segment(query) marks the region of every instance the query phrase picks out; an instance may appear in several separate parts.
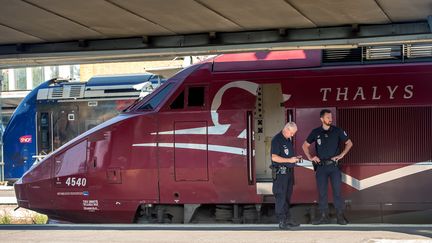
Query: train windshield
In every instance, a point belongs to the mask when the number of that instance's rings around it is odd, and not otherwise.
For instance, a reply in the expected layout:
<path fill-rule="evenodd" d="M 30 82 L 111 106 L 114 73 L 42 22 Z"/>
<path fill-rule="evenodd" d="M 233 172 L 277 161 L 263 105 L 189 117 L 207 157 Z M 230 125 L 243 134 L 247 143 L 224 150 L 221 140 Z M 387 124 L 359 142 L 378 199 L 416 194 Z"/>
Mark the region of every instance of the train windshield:
<path fill-rule="evenodd" d="M 165 87 L 152 97 L 146 102 L 137 109 L 140 110 L 151 110 L 155 109 L 166 96 L 171 90 L 173 86 L 172 83 L 168 83 Z"/>

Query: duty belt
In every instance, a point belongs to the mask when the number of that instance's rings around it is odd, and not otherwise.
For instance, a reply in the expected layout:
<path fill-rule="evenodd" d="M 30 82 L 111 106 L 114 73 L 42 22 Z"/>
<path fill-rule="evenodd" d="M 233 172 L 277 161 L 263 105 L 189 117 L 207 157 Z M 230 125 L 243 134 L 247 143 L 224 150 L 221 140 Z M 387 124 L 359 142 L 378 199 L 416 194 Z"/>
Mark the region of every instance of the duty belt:
<path fill-rule="evenodd" d="M 276 167 L 276 173 L 279 174 L 287 174 L 289 172 L 293 172 L 294 170 L 294 168 L 285 166 L 280 166 Z"/>
<path fill-rule="evenodd" d="M 321 160 L 319 164 L 322 165 L 337 165 L 337 162 L 333 160 Z"/>

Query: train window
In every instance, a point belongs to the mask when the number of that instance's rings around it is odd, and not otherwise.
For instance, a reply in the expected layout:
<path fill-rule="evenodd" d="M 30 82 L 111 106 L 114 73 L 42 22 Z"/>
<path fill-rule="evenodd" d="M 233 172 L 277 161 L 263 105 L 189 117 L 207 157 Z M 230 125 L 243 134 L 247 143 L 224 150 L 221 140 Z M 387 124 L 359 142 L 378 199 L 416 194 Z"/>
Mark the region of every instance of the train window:
<path fill-rule="evenodd" d="M 183 109 L 184 107 L 184 91 L 182 91 L 172 103 L 171 102 L 170 108 L 173 109 Z"/>
<path fill-rule="evenodd" d="M 165 87 L 156 94 L 149 100 L 140 107 L 139 110 L 152 110 L 157 107 L 160 103 L 166 96 L 172 88 L 172 83 L 168 83 Z"/>
<path fill-rule="evenodd" d="M 63 108 L 53 109 L 57 111 L 53 116 L 53 144 L 54 150 L 58 148 L 69 141 L 75 137 L 79 134 L 78 125 L 74 112 L 79 108 L 70 106 L 70 110 L 61 110 Z"/>
<path fill-rule="evenodd" d="M 188 94 L 188 106 L 191 107 L 203 107 L 205 103 L 204 101 L 205 93 L 205 87 L 189 87 Z"/>
<path fill-rule="evenodd" d="M 40 121 L 39 119 L 40 132 L 39 137 L 40 135 L 39 153 L 47 153 L 51 152 L 50 130 L 49 123 L 50 125 L 49 117 L 49 113 L 45 112 L 41 112 L 43 113 L 40 113 Z"/>

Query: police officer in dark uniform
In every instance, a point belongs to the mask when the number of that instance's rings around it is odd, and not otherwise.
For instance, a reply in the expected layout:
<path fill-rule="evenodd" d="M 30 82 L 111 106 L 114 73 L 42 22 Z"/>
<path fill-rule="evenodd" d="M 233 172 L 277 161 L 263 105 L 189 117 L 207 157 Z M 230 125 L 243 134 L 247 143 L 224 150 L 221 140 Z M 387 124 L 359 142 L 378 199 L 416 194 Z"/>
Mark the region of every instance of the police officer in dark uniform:
<path fill-rule="evenodd" d="M 297 130 L 297 126 L 294 122 L 290 122 L 285 125 L 282 131 L 273 137 L 271 144 L 271 154 L 273 178 L 273 185 L 272 190 L 275 197 L 275 212 L 279 222 L 279 229 L 286 230 L 292 227 L 300 226 L 299 224 L 293 220 L 289 212 L 291 193 L 292 195 L 294 180 L 294 165 L 301 160 L 301 157 L 295 157 L 294 154 L 292 138 L 295 134 Z"/>
<path fill-rule="evenodd" d="M 314 167 L 316 170 L 316 180 L 319 193 L 319 203 L 320 217 L 311 223 L 314 224 L 324 224 L 329 223 L 328 210 L 328 200 L 327 196 L 328 186 L 328 178 L 330 178 L 333 192 L 334 207 L 335 207 L 337 214 L 337 223 L 343 225 L 348 224 L 343 213 L 344 203 L 341 194 L 341 180 L 340 161 L 348 152 L 352 148 L 353 144 L 346 134 L 342 129 L 332 125 L 332 115 L 330 110 L 325 109 L 320 112 L 321 126 L 313 130 L 307 138 L 302 147 L 304 152 L 308 159 L 314 163 Z M 310 150 L 310 145 L 315 142 L 316 156 L 312 156 Z M 345 145 L 341 152 L 341 144 Z"/>

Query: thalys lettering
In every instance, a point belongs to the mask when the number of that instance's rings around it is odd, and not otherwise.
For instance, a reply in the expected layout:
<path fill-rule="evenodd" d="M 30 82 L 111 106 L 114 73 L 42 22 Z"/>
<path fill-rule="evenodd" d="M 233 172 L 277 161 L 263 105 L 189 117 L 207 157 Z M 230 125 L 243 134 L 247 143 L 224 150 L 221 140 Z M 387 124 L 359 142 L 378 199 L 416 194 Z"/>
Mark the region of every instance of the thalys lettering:
<path fill-rule="evenodd" d="M 383 87 L 373 86 L 369 88 L 363 87 L 352 88 L 348 87 L 327 88 L 321 88 L 320 91 L 322 95 L 322 101 L 327 101 L 331 98 L 335 99 L 335 101 L 346 101 L 350 100 L 353 101 L 360 100 L 358 101 L 371 100 L 378 100 L 385 99 L 392 100 L 396 98 L 409 99 L 413 98 L 414 94 L 414 85 L 407 85 L 403 87 L 395 86 L 387 86 Z"/>

